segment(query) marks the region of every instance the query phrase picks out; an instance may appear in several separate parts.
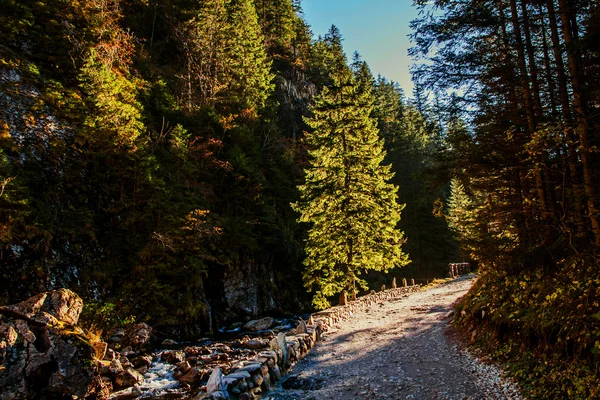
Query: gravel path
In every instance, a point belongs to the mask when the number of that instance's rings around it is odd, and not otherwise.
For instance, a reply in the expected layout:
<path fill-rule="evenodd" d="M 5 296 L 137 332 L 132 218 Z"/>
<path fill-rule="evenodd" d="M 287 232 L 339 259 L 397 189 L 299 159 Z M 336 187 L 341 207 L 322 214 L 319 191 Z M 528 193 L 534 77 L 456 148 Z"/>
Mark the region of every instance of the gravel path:
<path fill-rule="evenodd" d="M 502 377 L 501 373 L 494 365 L 484 364 L 449 341 L 445 333 L 453 303 L 468 291 L 474 281 L 471 277 L 465 277 L 395 301 L 380 303 L 363 312 L 357 314 L 328 333 L 323 342 L 318 344 L 311 354 L 296 365 L 291 373 L 277 389 L 268 393 L 264 398 L 273 400 L 314 399 L 351 400 L 349 399 L 521 399 L 516 386 Z"/>

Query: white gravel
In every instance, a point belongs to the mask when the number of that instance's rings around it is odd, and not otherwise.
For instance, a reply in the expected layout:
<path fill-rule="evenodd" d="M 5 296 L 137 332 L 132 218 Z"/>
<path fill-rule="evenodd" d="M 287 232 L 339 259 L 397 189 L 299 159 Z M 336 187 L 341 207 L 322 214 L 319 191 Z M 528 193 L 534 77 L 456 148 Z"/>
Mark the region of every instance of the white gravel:
<path fill-rule="evenodd" d="M 495 366 L 481 362 L 474 354 L 461 350 L 459 346 L 451 342 L 445 332 L 450 321 L 448 317 L 454 302 L 468 291 L 475 279 L 471 276 L 463 278 L 393 301 L 377 304 L 335 327 L 316 348 L 291 371 L 288 382 L 283 381 L 276 389 L 266 394 L 264 398 L 273 400 L 316 399 L 346 400 L 351 399 L 450 399 L 500 399 L 521 400 L 517 386 L 503 376 L 502 372 Z"/>

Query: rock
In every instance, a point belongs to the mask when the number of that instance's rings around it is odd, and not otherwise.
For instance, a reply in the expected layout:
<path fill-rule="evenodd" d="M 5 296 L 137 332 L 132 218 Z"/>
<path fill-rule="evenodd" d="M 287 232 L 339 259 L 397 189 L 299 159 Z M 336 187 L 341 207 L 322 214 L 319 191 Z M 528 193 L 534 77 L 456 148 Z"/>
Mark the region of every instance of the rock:
<path fill-rule="evenodd" d="M 381 292 L 384 292 L 386 290 L 386 286 L 384 285 L 382 285 L 381 290 Z"/>
<path fill-rule="evenodd" d="M 251 374 L 249 372 L 245 371 L 237 371 L 226 376 L 229 378 L 239 380 L 249 379 L 251 376 Z"/>
<path fill-rule="evenodd" d="M 29 329 L 29 325 L 25 321 L 21 320 L 17 320 L 13 323 L 20 337 L 22 337 L 25 342 L 34 344 L 33 343 L 36 341 L 36 337 L 34 333 Z"/>
<path fill-rule="evenodd" d="M 271 386 L 270 381 L 270 376 L 267 371 L 267 375 L 263 375 L 263 379 L 262 388 L 264 391 L 268 391 L 269 390 Z"/>
<path fill-rule="evenodd" d="M 261 349 L 269 346 L 269 342 L 267 340 L 255 339 L 251 339 L 244 343 L 243 342 L 243 347 L 245 347 L 251 349 Z"/>
<path fill-rule="evenodd" d="M 126 330 L 125 336 L 122 341 L 123 348 L 124 347 L 130 346 L 134 349 L 140 349 L 144 347 L 148 342 L 150 338 L 152 331 L 151 327 L 145 323 L 139 323 L 131 326 Z"/>
<path fill-rule="evenodd" d="M 224 394 L 224 398 L 228 398 L 226 387 L 223 381 L 223 375 L 221 369 L 218 367 L 216 367 L 211 374 L 208 380 L 206 389 L 208 394 L 220 393 Z M 214 399 L 214 394 L 213 397 Z"/>
<path fill-rule="evenodd" d="M 262 374 L 258 373 L 259 374 L 254 374 L 252 377 L 252 383 L 253 383 L 255 387 L 260 387 L 263 383 L 264 380 Z"/>
<path fill-rule="evenodd" d="M 140 373 L 140 374 L 145 375 L 148 371 L 148 366 L 142 366 L 134 369 Z"/>
<path fill-rule="evenodd" d="M 224 400 L 229 398 L 228 395 L 229 394 L 225 391 L 218 391 L 220 392 L 215 392 L 211 394 L 208 398 L 214 400 Z"/>
<path fill-rule="evenodd" d="M 123 339 L 125 335 L 125 330 L 122 328 L 117 328 L 109 333 L 108 336 L 110 339 L 108 340 L 112 343 L 120 343 Z"/>
<path fill-rule="evenodd" d="M 253 363 L 249 364 L 237 369 L 236 372 L 243 372 L 245 371 L 251 374 L 253 374 L 260 370 L 262 366 L 262 364 L 258 363 Z"/>
<path fill-rule="evenodd" d="M 296 334 L 303 334 L 307 333 L 307 327 L 305 322 L 301 319 L 300 318 L 299 323 L 296 329 Z"/>
<path fill-rule="evenodd" d="M 200 368 L 196 367 L 195 368 L 191 368 L 188 372 L 182 375 L 178 380 L 179 382 L 183 384 L 187 384 L 191 386 L 194 385 L 200 381 L 202 377 L 203 373 L 203 372 Z"/>
<path fill-rule="evenodd" d="M 345 306 L 348 304 L 347 293 L 344 289 L 340 294 L 338 304 L 340 306 Z"/>
<path fill-rule="evenodd" d="M 170 339 L 166 339 L 162 341 L 161 345 L 164 346 L 174 346 L 179 345 L 177 344 L 179 343 L 174 340 Z"/>
<path fill-rule="evenodd" d="M 393 289 L 397 288 L 397 286 L 396 277 L 394 277 L 392 281 L 392 287 Z"/>
<path fill-rule="evenodd" d="M 185 373 L 189 372 L 191 368 L 190 364 L 187 361 L 183 361 L 177 364 L 177 368 L 185 374 Z"/>
<path fill-rule="evenodd" d="M 402 283 L 403 283 L 403 287 L 407 287 L 408 285 L 407 286 L 407 282 L 406 278 L 403 278 Z"/>
<path fill-rule="evenodd" d="M 124 371 L 124 368 L 121 363 L 120 360 L 115 358 L 111 361 L 109 369 L 110 371 L 113 375 L 117 375 Z"/>
<path fill-rule="evenodd" d="M 273 325 L 273 318 L 269 317 L 265 317 L 265 318 L 250 321 L 244 325 L 244 329 L 246 329 L 252 331 L 256 331 L 265 330 L 269 328 Z"/>
<path fill-rule="evenodd" d="M 130 356 L 134 356 L 138 353 L 130 346 L 125 346 L 120 352 L 121 356 L 129 357 Z"/>
<path fill-rule="evenodd" d="M 93 349 L 94 347 L 96 359 L 100 360 L 104 359 L 105 356 L 108 348 L 108 344 L 105 342 L 96 342 L 92 343 L 92 345 Z"/>
<path fill-rule="evenodd" d="M 58 398 L 85 397 L 94 383 L 100 380 L 96 374 L 97 367 L 95 358 L 96 352 L 81 329 L 72 324 L 77 323 L 83 302 L 75 293 L 65 288 L 55 291 L 43 293 L 17 304 L 0 307 L 0 391 L 2 400 L 10 400 L 36 398 Z"/>
<path fill-rule="evenodd" d="M 261 368 L 261 373 L 264 377 L 265 376 L 269 374 L 269 367 L 266 365 L 262 365 Z"/>
<path fill-rule="evenodd" d="M 270 369 L 269 371 L 272 379 L 275 382 L 279 381 L 281 378 L 281 372 L 278 365 L 277 364 L 271 368 Z"/>
<path fill-rule="evenodd" d="M 314 325 L 314 320 L 312 316 L 312 315 L 308 318 L 307 325 L 312 325 L 310 326 Z"/>
<path fill-rule="evenodd" d="M 161 355 L 161 360 L 171 364 L 176 364 L 181 362 L 185 360 L 185 355 L 184 351 L 176 350 L 178 351 L 172 350 L 170 351 L 164 351 Z"/>
<path fill-rule="evenodd" d="M 147 367 L 151 365 L 152 361 L 152 357 L 148 355 L 143 355 L 132 359 L 131 362 L 135 368 Z"/>
<path fill-rule="evenodd" d="M 47 312 L 55 317 L 59 320 L 73 325 L 77 324 L 81 312 L 83 308 L 83 301 L 79 296 L 70 290 L 66 289 L 61 289 L 50 292 L 42 310 Z"/>
<path fill-rule="evenodd" d="M 83 307 L 83 301 L 77 294 L 67 289 L 59 289 L 52 291 L 42 293 L 20 303 L 8 306 L 0 307 L 0 313 L 12 318 L 20 318 L 27 321 L 32 320 L 45 325 L 56 325 L 59 320 L 72 325 L 76 325 Z"/>
<path fill-rule="evenodd" d="M 124 388 L 131 387 L 144 381 L 143 376 L 139 372 L 129 366 L 127 369 L 118 374 L 115 378 L 115 382 L 119 387 Z"/>
<path fill-rule="evenodd" d="M 275 339 L 274 338 L 277 347 L 282 353 L 281 358 L 282 356 L 282 365 L 286 366 L 287 358 L 287 340 L 285 334 L 281 333 L 279 333 Z"/>
<path fill-rule="evenodd" d="M 6 343 L 6 346 L 11 347 L 15 345 L 19 336 L 13 324 L 11 323 L 0 323 L 0 340 Z"/>

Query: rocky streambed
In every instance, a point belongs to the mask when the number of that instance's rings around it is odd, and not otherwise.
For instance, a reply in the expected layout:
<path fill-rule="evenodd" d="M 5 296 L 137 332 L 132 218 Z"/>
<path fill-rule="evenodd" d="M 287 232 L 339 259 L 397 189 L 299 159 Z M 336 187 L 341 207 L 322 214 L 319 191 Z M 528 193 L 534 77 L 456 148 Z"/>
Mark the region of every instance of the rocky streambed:
<path fill-rule="evenodd" d="M 192 345 L 182 346 L 173 341 L 162 342 L 171 348 L 158 351 L 148 351 L 153 328 L 144 323 L 135 324 L 111 334 L 110 343 L 103 342 L 84 331 L 77 324 L 83 303 L 75 293 L 65 289 L 41 294 L 22 303 L 0 307 L 0 388 L 3 400 L 35 398 L 68 398 L 125 399 L 148 398 L 217 399 L 221 398 L 254 399 L 266 392 L 296 363 L 308 354 L 325 332 L 355 314 L 376 304 L 401 298 L 420 290 L 419 286 L 405 285 L 349 300 L 344 296 L 340 299 L 341 305 L 296 321 L 292 324 L 268 317 L 248 322 L 240 331 L 238 339 L 217 342 L 210 340 Z"/>

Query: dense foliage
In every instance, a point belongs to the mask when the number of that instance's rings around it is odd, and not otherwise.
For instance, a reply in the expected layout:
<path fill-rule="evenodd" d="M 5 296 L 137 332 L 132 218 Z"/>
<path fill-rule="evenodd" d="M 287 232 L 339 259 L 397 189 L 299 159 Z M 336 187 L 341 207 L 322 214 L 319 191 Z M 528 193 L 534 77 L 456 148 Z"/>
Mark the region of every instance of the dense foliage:
<path fill-rule="evenodd" d="M 317 95 L 334 83 L 332 72 L 348 68 L 337 28 L 314 40 L 296 0 L 208 0 L 204 1 L 70 0 L 0 0 L 0 255 L 0 303 L 14 302 L 49 288 L 70 287 L 82 295 L 89 306 L 85 313 L 94 325 L 110 325 L 134 319 L 150 321 L 160 332 L 192 337 L 219 327 L 229 320 L 250 318 L 261 313 L 308 310 L 311 299 L 302 284 L 305 237 L 310 226 L 296 223 L 299 216 L 290 205 L 301 199 L 297 187 L 303 183 L 308 157 L 303 131 L 313 131 L 303 118 L 309 116 Z M 397 86 L 382 79 L 365 83 L 364 91 L 376 93 L 373 110 L 368 100 L 361 112 L 367 122 L 371 117 L 386 139 L 387 159 L 398 179 L 410 180 L 412 172 L 402 173 L 405 146 L 416 137 L 424 140 L 432 131 L 421 115 L 406 104 Z M 431 220 L 431 205 L 422 185 L 413 194 L 425 200 L 418 210 L 404 196 L 407 211 Z M 373 122 L 367 123 L 365 134 L 377 148 L 377 166 L 384 154 Z M 390 225 L 397 221 L 396 194 L 390 185 L 386 194 Z M 404 227 L 409 249 L 421 228 L 417 225 Z M 445 254 L 452 254 L 453 243 L 447 243 Z"/>
<path fill-rule="evenodd" d="M 331 74 L 331 83 L 315 100 L 311 118 L 306 120 L 313 131 L 305 136 L 310 158 L 310 167 L 306 169 L 306 182 L 300 187 L 301 201 L 295 206 L 301 213 L 300 221 L 312 223 L 305 248 L 307 255 L 305 263 L 304 282 L 308 289 L 316 292 L 313 301 L 314 306 L 321 309 L 330 307 L 327 298 L 346 290 L 350 293 L 357 293 L 357 287 L 368 289 L 367 282 L 359 276 L 368 270 L 385 271 L 408 263 L 407 255 L 402 252 L 403 233 L 396 229 L 402 208 L 396 201 L 398 188 L 388 182 L 392 176 L 389 165 L 382 165 L 385 155 L 383 143 L 371 114 L 373 107 L 372 82 L 368 79 L 362 81 L 360 76 L 354 77 L 349 69 L 341 67 Z"/>
<path fill-rule="evenodd" d="M 428 60 L 413 71 L 421 89 L 446 100 L 437 108 L 446 121 L 445 144 L 438 153 L 438 171 L 444 179 L 452 179 L 451 196 L 447 208 L 449 224 L 461 242 L 464 251 L 479 262 L 483 276 L 461 304 L 459 320 L 464 327 L 476 329 L 481 340 L 514 362 L 514 372 L 523 382 L 532 398 L 558 398 L 581 399 L 599 398 L 600 285 L 598 281 L 600 234 L 598 207 L 599 167 L 597 148 L 600 139 L 599 87 L 600 59 L 599 34 L 600 8 L 597 2 L 581 0 L 502 0 L 498 1 L 415 1 L 424 13 L 412 24 L 415 29 L 413 55 Z"/>

